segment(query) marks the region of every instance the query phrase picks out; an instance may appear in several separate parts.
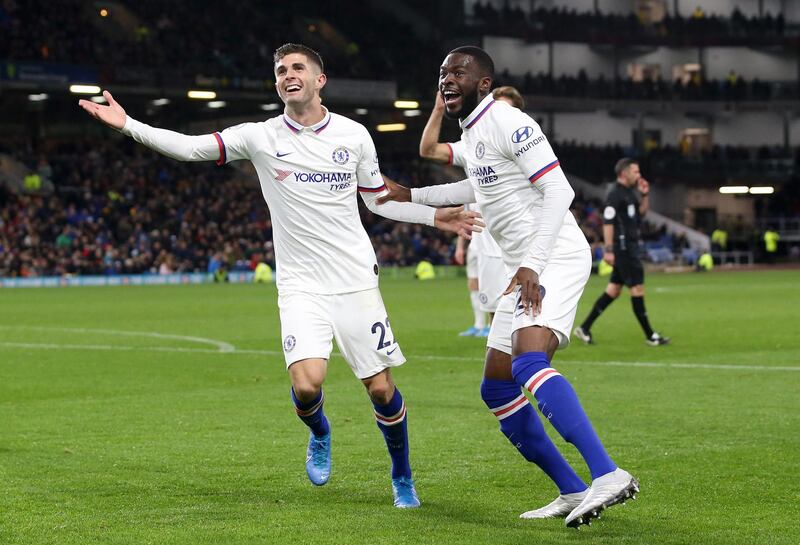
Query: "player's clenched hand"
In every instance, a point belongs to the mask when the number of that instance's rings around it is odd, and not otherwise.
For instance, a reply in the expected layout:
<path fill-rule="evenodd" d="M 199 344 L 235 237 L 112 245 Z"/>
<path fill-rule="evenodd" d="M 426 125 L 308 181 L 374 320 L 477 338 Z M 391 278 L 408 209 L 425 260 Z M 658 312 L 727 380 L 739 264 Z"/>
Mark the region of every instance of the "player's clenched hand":
<path fill-rule="evenodd" d="M 648 194 L 649 192 L 649 182 L 645 179 L 641 177 L 637 179 L 637 187 L 640 193 L 644 195 Z"/>
<path fill-rule="evenodd" d="M 477 212 L 471 211 L 465 211 L 463 206 L 456 207 L 440 208 L 436 210 L 434 220 L 434 226 L 439 229 L 445 231 L 454 232 L 467 239 L 471 239 L 471 232 L 481 232 L 484 226 L 481 215 Z"/>
<path fill-rule="evenodd" d="M 79 105 L 92 116 L 113 128 L 119 130 L 124 127 L 126 119 L 126 111 L 116 102 L 108 91 L 104 91 L 103 95 L 108 103 L 108 105 L 98 104 L 89 100 L 83 99 L 79 100 Z"/>
<path fill-rule="evenodd" d="M 380 196 L 376 199 L 377 204 L 380 205 L 389 201 L 406 202 L 411 202 L 411 193 L 410 189 L 391 180 L 384 176 L 384 182 L 389 192 Z"/>
<path fill-rule="evenodd" d="M 613 251 L 605 251 L 603 255 L 603 260 L 607 262 L 609 265 L 613 266 L 615 262 L 615 255 Z"/>
<path fill-rule="evenodd" d="M 443 96 L 441 91 L 437 90 L 436 95 L 434 107 L 434 112 L 438 113 L 443 114 L 445 110 L 445 105 Z"/>
<path fill-rule="evenodd" d="M 504 295 L 511 293 L 518 285 L 520 288 L 520 296 L 518 304 L 522 304 L 526 314 L 532 311 L 532 316 L 535 317 L 541 312 L 541 295 L 539 283 L 539 277 L 537 273 L 531 269 L 524 267 L 520 267 L 510 282 L 507 288 L 504 292 Z"/>

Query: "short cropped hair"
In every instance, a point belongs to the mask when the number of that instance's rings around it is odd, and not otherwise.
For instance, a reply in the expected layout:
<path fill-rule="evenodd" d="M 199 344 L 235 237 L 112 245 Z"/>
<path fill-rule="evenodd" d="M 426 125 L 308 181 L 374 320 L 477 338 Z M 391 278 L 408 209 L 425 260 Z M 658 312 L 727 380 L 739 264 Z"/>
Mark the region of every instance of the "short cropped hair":
<path fill-rule="evenodd" d="M 461 54 L 468 55 L 474 58 L 481 69 L 483 73 L 482 76 L 494 77 L 494 62 L 488 53 L 484 50 L 476 46 L 462 46 L 452 50 L 449 54 Z"/>
<path fill-rule="evenodd" d="M 493 98 L 496 100 L 502 98 L 507 98 L 511 100 L 513 106 L 521 110 L 525 107 L 525 103 L 524 99 L 518 90 L 511 86 L 502 86 L 493 90 Z"/>
<path fill-rule="evenodd" d="M 620 176 L 622 172 L 630 166 L 635 164 L 638 165 L 638 161 L 632 158 L 624 157 L 617 161 L 614 168 L 616 176 Z"/>
<path fill-rule="evenodd" d="M 317 66 L 322 74 L 324 71 L 324 66 L 323 61 L 319 53 L 311 48 L 302 44 L 286 43 L 275 50 L 273 58 L 274 63 L 278 62 L 287 55 L 297 53 L 305 55 L 309 61 Z"/>

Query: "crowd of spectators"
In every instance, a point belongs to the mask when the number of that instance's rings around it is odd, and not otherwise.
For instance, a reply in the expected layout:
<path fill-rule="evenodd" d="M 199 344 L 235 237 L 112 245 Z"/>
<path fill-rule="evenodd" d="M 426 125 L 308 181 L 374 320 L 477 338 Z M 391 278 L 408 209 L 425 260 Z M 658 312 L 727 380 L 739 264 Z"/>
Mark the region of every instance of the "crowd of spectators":
<path fill-rule="evenodd" d="M 250 271 L 261 261 L 275 267 L 271 220 L 256 179 L 235 169 L 180 163 L 162 157 L 127 140 L 108 142 L 53 143 L 47 155 L 30 153 L 15 145 L 15 157 L 53 181 L 54 192 L 14 192 L 0 183 L 0 276 L 99 275 L 150 273 L 205 272 L 220 266 L 229 271 Z M 381 265 L 413 265 L 425 258 L 435 264 L 450 264 L 452 237 L 428 227 L 395 223 L 373 215 L 362 206 L 363 220 Z M 390 161 L 384 169 L 403 184 L 414 185 L 419 183 L 413 162 L 393 167 Z"/>
<path fill-rule="evenodd" d="M 688 14 L 666 14 L 662 20 L 654 22 L 645 22 L 632 12 L 627 15 L 589 11 L 579 12 L 575 8 L 557 7 L 549 8 L 541 7 L 527 13 L 517 5 L 512 7 L 509 2 L 480 1 L 473 5 L 472 24 L 486 26 L 485 30 L 494 33 L 518 35 L 550 41 L 573 41 L 586 42 L 629 43 L 637 41 L 644 43 L 668 43 L 694 45 L 735 42 L 741 40 L 765 39 L 770 40 L 780 39 L 786 34 L 786 25 L 783 13 L 774 16 L 768 11 L 762 16 L 746 16 L 736 7 L 729 17 L 708 14 L 700 6 Z"/>
<path fill-rule="evenodd" d="M 699 73 L 695 73 L 684 79 L 677 79 L 671 82 L 660 77 L 643 79 L 636 81 L 631 78 L 607 78 L 602 75 L 594 79 L 589 78 L 583 69 L 576 76 L 566 75 L 555 77 L 542 73 L 535 75 L 529 72 L 521 76 L 510 74 L 507 70 L 498 75 L 496 85 L 509 85 L 517 87 L 523 94 L 544 96 L 623 100 L 698 100 L 729 101 L 734 102 L 752 100 L 795 100 L 800 97 L 797 82 L 765 82 L 758 79 L 747 80 L 731 70 L 724 80 L 713 79 L 704 79 Z"/>
<path fill-rule="evenodd" d="M 222 86 L 243 86 L 244 79 L 269 87 L 274 79 L 272 58 L 274 50 L 284 42 L 301 41 L 320 51 L 326 62 L 328 76 L 385 80 L 393 74 L 403 74 L 402 89 L 405 81 L 414 86 L 419 77 L 426 75 L 429 81 L 439 63 L 440 49 L 433 37 L 423 38 L 409 25 L 390 17 L 369 3 L 297 1 L 289 3 L 266 3 L 255 8 L 252 3 L 179 0 L 124 0 L 116 4 L 103 5 L 75 0 L 0 0 L 0 58 L 12 61 L 40 61 L 97 67 L 102 82 L 162 84 L 194 81 L 198 76 L 218 78 Z M 408 55 L 406 45 L 413 38 L 415 55 Z M 107 16 L 99 16 L 102 7 Z"/>
<path fill-rule="evenodd" d="M 643 172 L 651 179 L 657 178 L 666 182 L 676 180 L 685 181 L 700 181 L 706 183 L 721 183 L 729 179 L 740 179 L 746 176 L 757 177 L 762 182 L 768 179 L 787 180 L 800 171 L 800 148 L 787 150 L 781 146 L 764 146 L 756 147 L 715 145 L 693 153 L 678 146 L 662 145 L 645 141 L 646 152 L 642 153 L 634 148 L 617 145 L 596 145 L 579 143 L 572 141 L 558 141 L 553 144 L 554 150 L 567 171 L 596 184 L 613 179 L 612 167 L 620 157 L 629 156 L 637 157 Z"/>
<path fill-rule="evenodd" d="M 247 171 L 171 161 L 125 139 L 112 141 L 50 142 L 36 154 L 19 142 L 1 149 L 52 182 L 53 191 L 26 192 L 12 190 L 0 183 L 0 276 L 101 275 L 214 271 L 218 266 L 230 271 L 250 271 L 261 261 L 275 267 L 271 220 L 256 180 Z M 454 237 L 424 226 L 399 223 L 374 215 L 361 205 L 362 219 L 381 266 L 409 266 L 426 259 L 434 264 L 452 264 Z M 694 161 L 716 170 L 724 165 L 761 164 L 786 155 L 781 148 L 714 147 L 690 160 L 675 147 L 655 148 L 640 159 L 643 172 L 652 180 L 674 166 L 674 161 Z M 632 150 L 616 146 L 593 146 L 564 141 L 553 146 L 567 171 L 597 184 L 612 181 L 611 167 L 619 157 L 632 154 Z M 387 151 L 381 158 L 383 173 L 404 185 L 415 188 L 442 179 L 442 168 L 407 153 Z M 601 203 L 577 193 L 572 210 L 599 259 L 602 245 Z M 679 251 L 685 242 L 644 226 L 644 239 Z M 763 211 L 773 216 L 776 210 Z"/>

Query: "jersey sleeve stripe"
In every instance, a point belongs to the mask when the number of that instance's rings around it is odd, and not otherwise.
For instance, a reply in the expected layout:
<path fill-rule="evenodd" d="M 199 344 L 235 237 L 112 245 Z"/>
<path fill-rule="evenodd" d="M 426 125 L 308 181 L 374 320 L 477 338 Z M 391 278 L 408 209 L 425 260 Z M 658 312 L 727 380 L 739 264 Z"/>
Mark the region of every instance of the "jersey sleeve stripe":
<path fill-rule="evenodd" d="M 453 165 L 454 154 L 453 151 L 452 147 L 449 143 L 445 143 L 448 149 L 449 157 L 447 165 Z"/>
<path fill-rule="evenodd" d="M 549 172 L 560 165 L 559 160 L 556 160 L 549 164 L 544 167 L 529 177 L 529 182 L 534 183 L 545 174 Z"/>
<path fill-rule="evenodd" d="M 220 134 L 216 132 L 213 134 L 217 141 L 219 148 L 219 158 L 216 162 L 217 165 L 220 166 L 224 165 L 226 162 L 226 150 L 225 145 Z"/>
<path fill-rule="evenodd" d="M 385 190 L 386 188 L 385 184 L 378 187 L 372 188 L 358 186 L 358 191 L 363 192 L 376 193 Z"/>

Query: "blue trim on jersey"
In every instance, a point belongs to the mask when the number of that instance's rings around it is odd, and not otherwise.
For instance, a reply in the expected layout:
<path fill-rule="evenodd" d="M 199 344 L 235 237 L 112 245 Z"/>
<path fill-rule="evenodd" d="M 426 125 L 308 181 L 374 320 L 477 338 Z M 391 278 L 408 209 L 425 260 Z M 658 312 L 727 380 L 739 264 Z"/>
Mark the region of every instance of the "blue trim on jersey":
<path fill-rule="evenodd" d="M 217 141 L 219 147 L 220 155 L 219 159 L 215 162 L 219 166 L 225 165 L 227 157 L 225 145 L 223 140 L 220 134 L 215 131 L 213 134 Z"/>
<path fill-rule="evenodd" d="M 324 125 L 313 131 L 317 134 L 318 134 L 324 130 L 329 124 L 331 120 L 331 116 L 328 116 L 328 118 Z"/>
<path fill-rule="evenodd" d="M 477 122 L 486 112 L 486 111 L 497 101 L 493 100 L 488 103 L 480 113 L 471 121 L 464 127 L 466 128 L 470 128 L 477 123 Z"/>
<path fill-rule="evenodd" d="M 300 132 L 300 129 L 295 128 L 292 124 L 288 122 L 286 118 L 284 115 L 283 120 L 285 124 L 290 130 L 296 134 L 296 133 Z"/>
<path fill-rule="evenodd" d="M 387 188 L 385 184 L 378 187 L 373 188 L 369 188 L 360 186 L 358 186 L 358 191 L 374 193 L 379 192 Z"/>
<path fill-rule="evenodd" d="M 529 182 L 533 183 L 541 177 L 548 172 L 552 170 L 561 164 L 557 158 L 556 160 L 547 165 L 529 177 Z"/>

